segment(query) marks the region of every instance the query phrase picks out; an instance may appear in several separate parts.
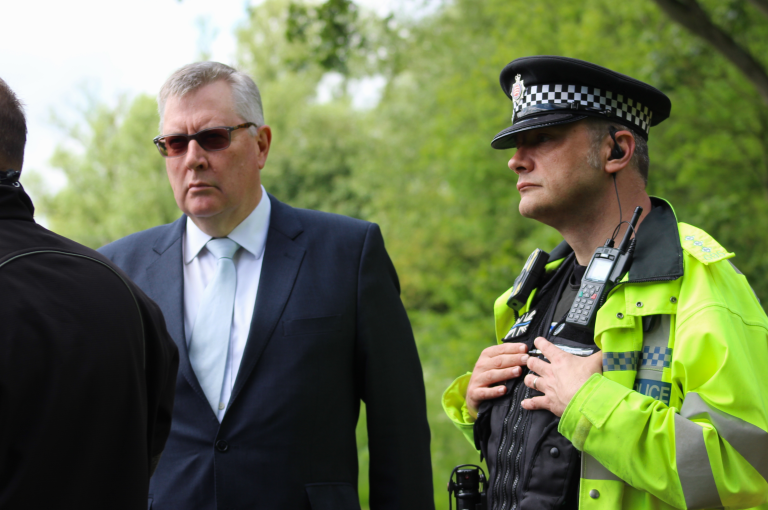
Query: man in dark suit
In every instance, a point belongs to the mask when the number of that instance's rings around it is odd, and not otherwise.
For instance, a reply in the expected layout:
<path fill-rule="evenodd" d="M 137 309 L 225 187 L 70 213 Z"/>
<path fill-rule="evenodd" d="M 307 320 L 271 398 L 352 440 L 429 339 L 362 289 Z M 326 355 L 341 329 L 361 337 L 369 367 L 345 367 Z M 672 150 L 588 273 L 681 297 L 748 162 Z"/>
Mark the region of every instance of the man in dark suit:
<path fill-rule="evenodd" d="M 206 62 L 185 66 L 171 76 L 159 94 L 162 135 L 154 140 L 163 156 L 176 201 L 184 215 L 176 222 L 134 234 L 100 249 L 121 267 L 161 306 L 170 332 L 181 352 L 172 430 L 166 450 L 150 488 L 150 509 L 358 509 L 356 428 L 361 400 L 366 403 L 370 457 L 370 504 L 372 509 L 433 509 L 428 429 L 422 372 L 408 319 L 399 297 L 399 284 L 377 225 L 332 214 L 295 209 L 266 194 L 259 178 L 271 144 L 271 130 L 264 122 L 258 88 L 248 76 L 220 63 Z"/>
<path fill-rule="evenodd" d="M 150 476 L 157 465 L 170 430 L 179 351 L 167 333 L 160 309 L 117 267 L 97 252 L 50 232 L 33 221 L 34 206 L 18 180 L 22 167 L 26 137 L 26 122 L 21 104 L 5 82 L 0 79 L 0 318 L 0 510 L 24 509 L 137 510 L 145 508 Z"/>

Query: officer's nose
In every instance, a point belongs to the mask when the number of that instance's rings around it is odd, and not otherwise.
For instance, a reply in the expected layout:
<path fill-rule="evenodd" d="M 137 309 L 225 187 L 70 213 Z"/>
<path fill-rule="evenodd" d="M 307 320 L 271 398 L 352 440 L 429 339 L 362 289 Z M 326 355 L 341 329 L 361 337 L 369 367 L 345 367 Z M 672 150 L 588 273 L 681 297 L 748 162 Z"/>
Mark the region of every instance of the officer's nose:
<path fill-rule="evenodd" d="M 519 175 L 522 173 L 531 171 L 533 167 L 533 163 L 530 157 L 529 152 L 525 146 L 519 146 L 514 154 L 508 163 L 508 167 Z"/>

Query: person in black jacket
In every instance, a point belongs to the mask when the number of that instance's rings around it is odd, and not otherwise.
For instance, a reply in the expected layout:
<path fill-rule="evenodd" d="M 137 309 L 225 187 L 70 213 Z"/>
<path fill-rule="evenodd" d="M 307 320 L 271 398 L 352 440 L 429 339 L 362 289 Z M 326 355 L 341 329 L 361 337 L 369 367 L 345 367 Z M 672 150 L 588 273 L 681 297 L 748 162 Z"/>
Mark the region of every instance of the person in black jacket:
<path fill-rule="evenodd" d="M 118 268 L 101 254 L 40 227 L 33 219 L 34 206 L 18 180 L 22 167 L 27 130 L 22 106 L 6 83 L 0 79 L 0 354 L 0 509 L 117 509 L 136 510 L 145 508 L 150 478 L 160 458 L 170 429 L 179 352 L 167 333 L 160 309 Z"/>

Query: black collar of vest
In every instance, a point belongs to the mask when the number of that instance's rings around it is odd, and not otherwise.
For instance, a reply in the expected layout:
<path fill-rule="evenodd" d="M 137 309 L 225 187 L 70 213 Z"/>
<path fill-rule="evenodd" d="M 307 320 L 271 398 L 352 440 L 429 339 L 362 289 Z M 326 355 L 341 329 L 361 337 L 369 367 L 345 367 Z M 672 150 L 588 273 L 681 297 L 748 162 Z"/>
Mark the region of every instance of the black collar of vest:
<path fill-rule="evenodd" d="M 34 206 L 30 198 L 26 193 L 21 185 L 16 186 L 0 184 L 0 220 L 5 219 L 9 219 L 33 221 L 34 210 Z"/>
<path fill-rule="evenodd" d="M 676 217 L 671 206 L 666 200 L 651 196 L 652 209 L 638 229 L 637 236 L 636 249 L 632 265 L 630 269 L 628 281 L 635 282 L 675 280 L 683 275 L 683 252 L 680 240 Z M 574 250 L 564 241 L 550 252 L 549 263 L 565 257 Z"/>

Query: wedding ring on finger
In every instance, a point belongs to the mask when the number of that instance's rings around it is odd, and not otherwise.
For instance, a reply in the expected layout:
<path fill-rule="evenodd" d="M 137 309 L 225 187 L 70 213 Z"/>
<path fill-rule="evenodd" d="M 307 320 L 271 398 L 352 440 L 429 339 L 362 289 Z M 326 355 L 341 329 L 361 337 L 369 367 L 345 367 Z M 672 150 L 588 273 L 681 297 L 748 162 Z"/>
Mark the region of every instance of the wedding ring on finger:
<path fill-rule="evenodd" d="M 537 381 L 539 378 L 539 376 L 536 376 L 533 381 L 532 387 L 533 385 L 534 390 L 539 391 L 537 388 L 536 383 L 537 385 Z"/>

